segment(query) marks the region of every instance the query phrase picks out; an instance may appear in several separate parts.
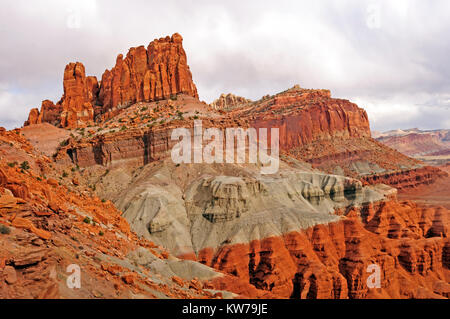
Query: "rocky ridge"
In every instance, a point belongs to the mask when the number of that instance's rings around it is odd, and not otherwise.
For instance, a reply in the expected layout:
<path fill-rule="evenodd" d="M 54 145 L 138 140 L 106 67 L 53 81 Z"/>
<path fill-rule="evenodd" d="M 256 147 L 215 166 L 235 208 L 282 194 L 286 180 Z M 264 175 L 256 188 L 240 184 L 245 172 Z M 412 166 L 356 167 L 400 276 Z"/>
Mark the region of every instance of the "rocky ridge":
<path fill-rule="evenodd" d="M 377 133 L 376 137 L 378 141 L 406 155 L 411 156 L 434 166 L 438 166 L 445 165 L 450 162 L 450 130 L 437 130 L 423 131 L 416 129 L 411 129 L 409 130 L 402 130 L 391 132 L 381 133 Z"/>
<path fill-rule="evenodd" d="M 85 127 L 93 124 L 98 118 L 102 119 L 111 117 L 119 113 L 121 109 L 137 102 L 166 99 L 181 93 L 196 97 L 198 96 L 196 87 L 192 80 L 192 76 L 188 66 L 185 52 L 182 45 L 182 37 L 176 33 L 169 37 L 157 39 L 148 45 L 147 49 L 143 46 L 131 48 L 124 59 L 123 54 L 118 55 L 114 68 L 105 71 L 100 82 L 93 76 L 86 76 L 83 64 L 79 62 L 68 64 L 65 69 L 63 81 L 64 93 L 60 101 L 55 105 L 49 100 L 43 101 L 40 112 L 36 107 L 30 111 L 29 117 L 24 126 L 42 123 L 50 123 L 57 126 L 72 128 Z"/>

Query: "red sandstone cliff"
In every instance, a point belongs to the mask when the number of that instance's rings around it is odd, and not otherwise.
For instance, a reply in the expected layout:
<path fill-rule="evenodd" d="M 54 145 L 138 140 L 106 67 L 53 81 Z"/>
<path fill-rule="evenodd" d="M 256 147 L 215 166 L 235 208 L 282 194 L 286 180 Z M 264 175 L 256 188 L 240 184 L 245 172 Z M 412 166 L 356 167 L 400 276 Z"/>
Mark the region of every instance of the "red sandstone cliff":
<path fill-rule="evenodd" d="M 421 167 L 422 163 L 382 144 L 372 138 L 368 118 L 365 111 L 347 100 L 332 98 L 329 90 L 314 90 L 302 89 L 297 85 L 292 88 L 273 96 L 266 97 L 246 107 L 236 109 L 231 114 L 236 117 L 248 119 L 251 127 L 260 128 L 278 127 L 280 136 L 280 149 L 292 157 L 311 163 L 314 167 L 329 173 L 361 178 L 370 183 L 384 183 L 399 188 L 408 188 L 431 183 L 438 178 L 446 176 L 441 170 L 430 167 Z"/>
<path fill-rule="evenodd" d="M 309 90 L 295 86 L 290 89 L 274 96 L 255 103 L 255 106 L 236 111 L 236 116 L 244 116 L 250 119 L 251 126 L 256 128 L 265 127 L 278 127 L 280 131 L 280 148 L 285 151 L 308 144 L 318 140 L 328 140 L 338 137 L 370 137 L 370 127 L 366 112 L 355 104 L 345 100 L 332 98 L 329 90 Z"/>
<path fill-rule="evenodd" d="M 59 103 L 62 105 L 61 122 L 61 127 L 83 127 L 94 123 L 94 109 L 92 103 L 94 99 L 94 92 L 99 89 L 95 87 L 96 79 L 91 77 L 89 81 L 86 77 L 84 65 L 78 62 L 76 63 L 71 63 L 66 66 L 64 74 L 64 95 Z"/>
<path fill-rule="evenodd" d="M 26 126 L 34 124 L 47 123 L 57 126 L 59 126 L 61 122 L 61 118 L 62 108 L 60 104 L 55 105 L 52 101 L 48 100 L 44 100 L 42 103 L 40 112 L 37 108 L 34 108 L 30 111 L 28 119 L 24 125 Z"/>
<path fill-rule="evenodd" d="M 182 45 L 182 36 L 176 33 L 172 37 L 168 37 L 155 40 L 148 45 L 147 49 L 143 46 L 131 48 L 125 58 L 121 55 L 117 56 L 116 65 L 112 70 L 108 70 L 103 74 L 99 97 L 102 102 L 104 113 L 118 106 L 130 105 L 130 104 L 141 101 L 151 101 L 170 98 L 173 94 L 182 93 L 195 97 L 198 97 L 196 86 L 192 81 L 192 76 L 188 66 L 185 52 Z"/>
<path fill-rule="evenodd" d="M 186 54 L 183 48 L 181 35 L 176 33 L 171 37 L 167 37 L 155 40 L 148 45 L 147 49 L 143 46 L 131 48 L 125 58 L 120 54 L 117 58 L 115 68 L 106 70 L 102 77 L 100 85 L 94 76 L 86 76 L 84 65 L 78 62 L 68 64 L 64 72 L 64 94 L 60 101 L 55 105 L 50 101 L 44 101 L 40 112 L 36 109 L 32 109 L 28 119 L 24 125 L 28 125 L 46 122 L 63 127 L 84 127 L 94 122 L 96 116 L 108 113 L 105 117 L 110 117 L 118 113 L 121 108 L 140 101 L 151 101 L 169 98 L 177 94 L 182 93 L 198 98 L 196 87 L 192 80 L 192 75 L 187 64 Z"/>
<path fill-rule="evenodd" d="M 336 223 L 315 226 L 304 231 L 292 232 L 280 237 L 272 237 L 243 244 L 227 245 L 217 250 L 205 249 L 200 252 L 198 261 L 237 276 L 250 283 L 259 289 L 270 292 L 278 297 L 307 299 L 324 298 L 338 299 L 345 298 L 436 298 L 448 297 L 450 286 L 448 282 L 450 275 L 448 229 L 448 210 L 443 208 L 431 209 L 421 208 L 411 202 L 399 203 L 395 200 L 348 211 L 346 219 Z M 381 270 L 381 288 L 370 288 L 367 284 L 367 279 L 372 272 L 367 269 L 370 264 L 377 264 Z"/>

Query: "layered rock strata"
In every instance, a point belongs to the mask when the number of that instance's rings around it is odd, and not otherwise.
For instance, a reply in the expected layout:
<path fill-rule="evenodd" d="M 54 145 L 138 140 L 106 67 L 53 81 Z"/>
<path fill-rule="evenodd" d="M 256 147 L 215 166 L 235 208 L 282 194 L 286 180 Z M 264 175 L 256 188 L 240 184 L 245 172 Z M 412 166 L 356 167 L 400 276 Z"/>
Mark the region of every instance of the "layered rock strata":
<path fill-rule="evenodd" d="M 46 122 L 59 126 L 71 128 L 76 127 L 85 127 L 93 124 L 95 119 L 109 118 L 119 113 L 121 109 L 134 103 L 144 101 L 152 101 L 171 98 L 181 93 L 196 97 L 198 96 L 196 87 L 192 80 L 192 75 L 188 66 L 185 52 L 182 45 L 182 37 L 176 33 L 171 36 L 155 40 L 148 45 L 147 49 L 143 46 L 131 48 L 125 58 L 121 54 L 117 57 L 115 66 L 110 70 L 106 70 L 103 75 L 100 84 L 94 76 L 86 76 L 84 66 L 80 62 L 67 64 L 63 80 L 64 94 L 60 101 L 55 105 L 50 101 L 44 101 L 40 111 L 32 109 L 24 126 Z"/>
<path fill-rule="evenodd" d="M 167 164 L 159 168 L 142 170 L 133 185 L 122 192 L 117 203 L 123 209 L 132 229 L 138 234 L 164 245 L 172 252 L 184 258 L 195 260 L 242 279 L 260 291 L 264 291 L 281 298 L 443 298 L 446 290 L 438 290 L 448 279 L 450 266 L 447 261 L 448 233 L 448 210 L 444 208 L 424 208 L 410 202 L 397 202 L 395 189 L 381 185 L 364 187 L 359 181 L 337 176 L 308 171 L 305 166 L 299 171 L 283 166 L 278 177 L 257 177 L 255 167 L 227 168 L 220 166 L 185 165 L 177 168 Z M 381 287 L 373 289 L 366 283 L 372 272 L 372 265 L 380 266 Z M 158 222 L 164 221 L 165 228 L 152 233 L 153 216 L 158 216 Z M 152 210 L 156 203 L 166 203 L 164 212 Z"/>

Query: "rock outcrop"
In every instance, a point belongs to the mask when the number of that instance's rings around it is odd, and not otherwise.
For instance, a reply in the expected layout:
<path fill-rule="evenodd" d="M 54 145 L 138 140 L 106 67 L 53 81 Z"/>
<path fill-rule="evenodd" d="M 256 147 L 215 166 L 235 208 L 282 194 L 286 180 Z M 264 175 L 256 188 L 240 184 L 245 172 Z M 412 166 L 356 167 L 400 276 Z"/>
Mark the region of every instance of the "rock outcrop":
<path fill-rule="evenodd" d="M 179 93 L 183 93 L 194 97 L 198 97 L 197 90 L 195 85 L 192 80 L 192 75 L 188 66 L 185 52 L 182 46 L 182 36 L 176 33 L 171 37 L 167 37 L 155 40 L 148 45 L 147 49 L 143 46 L 131 48 L 125 58 L 121 55 L 117 56 L 115 68 L 105 71 L 102 78 L 99 98 L 103 107 L 103 112 L 112 111 L 118 108 L 130 105 L 136 102 L 167 99 Z"/>
<path fill-rule="evenodd" d="M 31 109 L 28 120 L 24 124 L 24 126 L 45 123 L 49 123 L 53 125 L 70 128 L 85 127 L 94 123 L 94 104 L 97 100 L 98 88 L 98 84 L 95 77 L 86 77 L 84 65 L 79 62 L 74 63 L 69 63 L 64 70 L 63 85 L 64 93 L 60 101 L 55 105 L 52 101 L 48 100 L 43 101 L 40 112 L 36 109 Z"/>
<path fill-rule="evenodd" d="M 115 67 L 105 71 L 99 84 L 95 76 L 86 76 L 84 66 L 79 62 L 68 64 L 65 69 L 63 82 L 64 94 L 60 101 L 55 105 L 50 101 L 44 101 L 40 113 L 36 109 L 32 109 L 28 119 L 24 125 L 29 125 L 47 122 L 57 126 L 74 128 L 87 126 L 94 123 L 94 120 L 108 118 L 118 113 L 122 108 L 137 102 L 167 99 L 181 93 L 197 98 L 198 94 L 187 62 L 186 54 L 183 48 L 181 35 L 176 33 L 171 36 L 155 40 L 148 45 L 147 49 L 143 46 L 131 48 L 125 58 L 120 54 L 117 58 Z"/>
<path fill-rule="evenodd" d="M 24 124 L 24 126 L 32 125 L 34 124 L 49 123 L 55 126 L 60 126 L 61 120 L 62 107 L 59 103 L 55 105 L 52 101 L 48 100 L 44 100 L 41 105 L 40 111 L 36 108 L 34 108 L 30 111 L 28 119 Z"/>
<path fill-rule="evenodd" d="M 243 97 L 237 96 L 231 93 L 227 93 L 229 94 L 221 94 L 219 98 L 213 101 L 210 105 L 213 109 L 218 110 L 229 110 L 243 106 L 244 106 L 252 102 L 250 99 L 247 99 Z"/>
<path fill-rule="evenodd" d="M 386 183 L 398 188 L 415 186 L 425 183 L 429 183 L 445 175 L 440 169 L 422 168 L 423 164 L 419 161 L 404 155 L 382 144 L 371 137 L 370 126 L 366 112 L 355 104 L 346 100 L 332 98 L 329 90 L 314 90 L 302 89 L 297 85 L 292 88 L 278 94 L 270 96 L 255 102 L 250 106 L 235 110 L 231 113 L 236 117 L 248 119 L 251 127 L 259 128 L 270 127 L 278 127 L 280 131 L 280 148 L 293 157 L 310 163 L 315 167 L 329 173 L 344 175 L 363 179 L 372 183 Z"/>
<path fill-rule="evenodd" d="M 64 73 L 64 95 L 59 103 L 62 107 L 61 120 L 61 126 L 73 128 L 76 127 L 84 127 L 88 125 L 92 125 L 94 121 L 94 113 L 93 102 L 95 98 L 94 92 L 98 92 L 98 85 L 95 77 L 86 78 L 84 65 L 78 62 L 76 63 L 71 63 L 66 66 Z"/>
<path fill-rule="evenodd" d="M 265 99 L 255 102 L 253 106 L 236 111 L 236 116 L 249 118 L 252 127 L 258 128 L 263 127 L 278 127 L 280 132 L 280 148 L 287 151 L 299 147 L 310 144 L 316 141 L 329 140 L 339 137 L 349 138 L 354 137 L 370 137 L 370 128 L 367 113 L 361 108 L 347 100 L 332 98 L 329 90 L 310 90 L 295 86 L 290 89 Z"/>
<path fill-rule="evenodd" d="M 448 221 L 442 217 L 439 210 L 421 209 L 411 203 L 401 204 L 394 201 L 366 207 L 361 210 L 351 210 L 347 215 L 347 219 L 326 225 L 317 225 L 303 231 L 291 232 L 279 237 L 272 237 L 243 244 L 228 244 L 217 250 L 205 249 L 199 253 L 199 259 L 203 263 L 246 279 L 259 289 L 266 290 L 277 296 L 306 299 L 387 298 L 444 298 L 446 294 L 435 294 L 435 283 L 447 280 L 449 265 L 444 258 L 448 240 L 441 237 L 442 231 L 430 221 L 435 219 L 448 225 Z M 380 270 L 380 287 L 376 288 L 369 286 L 367 282 L 375 267 Z"/>
<path fill-rule="evenodd" d="M 38 124 L 39 114 L 40 114 L 38 109 L 37 108 L 33 108 L 32 110 L 31 108 L 29 115 L 28 114 L 28 119 L 24 124 L 24 126 L 35 125 L 33 124 Z"/>

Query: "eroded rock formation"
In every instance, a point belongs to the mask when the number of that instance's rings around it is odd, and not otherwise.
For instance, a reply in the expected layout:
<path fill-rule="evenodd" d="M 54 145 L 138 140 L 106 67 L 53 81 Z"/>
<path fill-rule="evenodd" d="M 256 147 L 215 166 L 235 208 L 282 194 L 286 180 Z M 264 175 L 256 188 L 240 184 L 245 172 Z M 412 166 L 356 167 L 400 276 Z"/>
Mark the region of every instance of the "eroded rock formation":
<path fill-rule="evenodd" d="M 449 245 L 441 225 L 448 224 L 447 217 L 442 214 L 441 209 L 421 209 L 411 203 L 402 204 L 393 201 L 365 207 L 361 210 L 349 211 L 347 219 L 326 225 L 317 225 L 304 231 L 291 232 L 279 237 L 272 237 L 243 244 L 227 245 L 218 250 L 206 249 L 200 252 L 199 259 L 203 263 L 246 279 L 259 289 L 267 290 L 280 297 L 323 299 L 358 298 L 431 298 L 447 297 L 435 291 L 436 285 L 447 282 L 449 265 L 446 259 L 446 249 Z M 367 284 L 368 277 L 373 273 L 369 265 L 377 265 L 381 271 L 381 287 L 373 289 Z M 449 214 L 447 209 L 444 214 Z"/>
<path fill-rule="evenodd" d="M 35 108 L 30 113 L 29 118 L 24 125 L 28 125 L 46 122 L 63 127 L 84 127 L 93 123 L 98 115 L 100 119 L 114 116 L 124 107 L 140 101 L 152 101 L 171 98 L 181 93 L 198 98 L 196 87 L 192 80 L 192 75 L 188 66 L 185 52 L 183 48 L 181 35 L 176 33 L 171 36 L 155 40 L 148 45 L 147 49 L 143 46 L 131 48 L 125 58 L 121 54 L 117 57 L 115 67 L 104 72 L 100 85 L 94 76 L 86 76 L 84 66 L 80 62 L 68 64 L 64 72 L 64 95 L 55 107 L 51 101 L 44 101 L 39 115 Z"/>
<path fill-rule="evenodd" d="M 229 94 L 221 94 L 219 98 L 212 102 L 210 105 L 213 109 L 220 110 L 230 110 L 239 107 L 244 106 L 252 102 L 252 101 L 243 97 L 237 96 L 231 93 L 227 93 Z"/>
<path fill-rule="evenodd" d="M 116 107 L 123 107 L 139 101 L 150 101 L 170 98 L 170 97 L 179 93 L 183 93 L 194 97 L 198 97 L 196 86 L 192 81 L 192 76 L 188 66 L 185 52 L 182 46 L 182 37 L 177 33 L 169 37 L 162 38 L 151 42 L 148 46 L 146 50 L 144 46 L 131 48 L 125 58 L 121 55 L 117 56 L 116 64 L 114 68 L 105 72 L 102 77 L 102 82 L 99 97 L 102 102 L 104 112 L 112 110 Z"/>
<path fill-rule="evenodd" d="M 34 108 L 30 111 L 28 119 L 24 125 L 26 126 L 36 124 L 49 123 L 58 127 L 61 123 L 61 119 L 62 107 L 59 103 L 55 105 L 52 101 L 48 100 L 44 100 L 41 105 L 40 111 L 36 108 Z"/>
<path fill-rule="evenodd" d="M 235 116 L 246 117 L 251 121 L 253 127 L 278 127 L 280 131 L 280 148 L 287 150 L 306 145 L 318 140 L 329 140 L 336 137 L 370 137 L 370 128 L 368 118 L 365 111 L 347 100 L 332 98 L 329 90 L 317 90 L 303 89 L 297 85 L 290 89 L 275 95 L 256 102 L 247 108 L 238 109 L 234 112 Z"/>
<path fill-rule="evenodd" d="M 92 125 L 94 121 L 94 107 L 93 109 L 94 92 L 99 90 L 95 85 L 96 83 L 96 79 L 91 77 L 89 81 L 86 77 L 84 65 L 78 62 L 76 63 L 71 63 L 66 66 L 64 73 L 64 94 L 60 102 L 62 107 L 61 120 L 61 127 L 84 127 L 88 125 Z"/>

